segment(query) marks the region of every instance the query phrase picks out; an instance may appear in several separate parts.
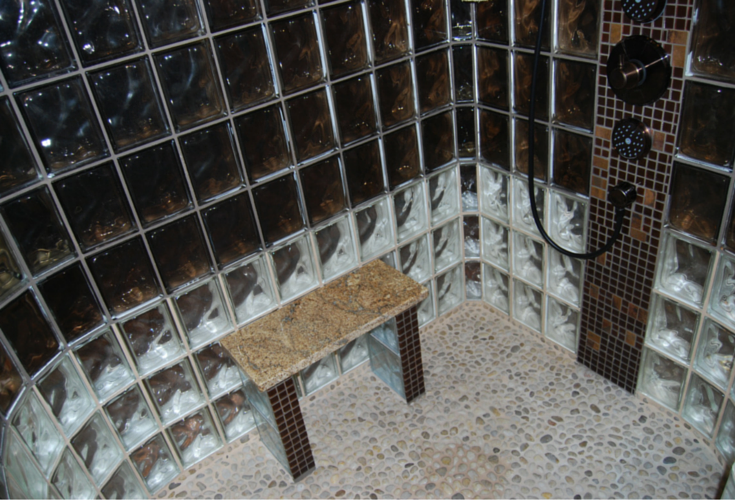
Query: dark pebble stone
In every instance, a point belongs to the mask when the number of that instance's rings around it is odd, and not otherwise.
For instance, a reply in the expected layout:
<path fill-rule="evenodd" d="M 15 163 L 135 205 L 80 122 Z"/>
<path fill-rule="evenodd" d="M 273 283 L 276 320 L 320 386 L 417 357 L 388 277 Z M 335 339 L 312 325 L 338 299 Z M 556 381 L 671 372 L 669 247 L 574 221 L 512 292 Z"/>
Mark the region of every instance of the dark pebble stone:
<path fill-rule="evenodd" d="M 665 457 L 663 461 L 664 464 L 673 464 L 677 462 L 676 458 L 672 457 L 668 456 L 670 457 Z"/>
<path fill-rule="evenodd" d="M 170 490 L 172 490 L 178 487 L 182 483 L 170 483 L 168 487 L 169 487 Z"/>
<path fill-rule="evenodd" d="M 371 499 L 376 500 L 377 500 L 378 496 L 374 493 L 371 493 L 370 496 Z"/>
<path fill-rule="evenodd" d="M 541 443 L 545 443 L 544 444 L 549 442 L 552 441 L 553 437 L 549 434 L 546 434 L 540 438 Z"/>
<path fill-rule="evenodd" d="M 281 488 L 283 488 L 287 486 L 287 483 L 284 481 L 282 480 L 280 481 L 278 486 Z"/>
<path fill-rule="evenodd" d="M 676 447 L 672 450 L 673 454 L 680 456 L 684 454 L 685 453 L 685 449 L 681 447 Z"/>
<path fill-rule="evenodd" d="M 404 468 L 409 468 L 415 464 L 410 462 L 406 464 L 405 463 Z"/>
<path fill-rule="evenodd" d="M 496 447 L 494 449 L 493 447 L 493 452 L 495 453 L 499 453 L 500 451 L 500 449 Z"/>
<path fill-rule="evenodd" d="M 582 496 L 581 498 L 581 495 L 578 494 L 573 497 L 574 499 L 575 500 L 581 500 Z"/>
<path fill-rule="evenodd" d="M 559 462 L 557 457 L 554 454 L 550 453 L 546 453 L 545 456 L 548 460 L 554 463 L 558 463 Z"/>
<path fill-rule="evenodd" d="M 593 475 L 592 471 L 588 470 L 587 470 L 584 472 L 585 476 L 590 477 L 594 476 Z"/>
<path fill-rule="evenodd" d="M 643 424 L 647 422 L 647 417 L 645 416 L 640 416 L 638 420 L 641 424 Z"/>
<path fill-rule="evenodd" d="M 593 497 L 591 493 L 585 493 L 584 498 L 587 499 L 592 499 Z"/>
<path fill-rule="evenodd" d="M 433 483 L 427 483 L 425 487 L 426 491 L 430 491 L 434 489 L 436 485 Z"/>
<path fill-rule="evenodd" d="M 346 492 L 342 489 L 343 490 L 340 490 L 335 493 L 335 497 L 340 497 L 344 496 Z"/>
<path fill-rule="evenodd" d="M 215 500 L 219 500 L 223 499 L 223 495 L 219 493 L 214 496 L 214 498 Z"/>
<path fill-rule="evenodd" d="M 601 413 L 601 411 L 597 405 L 593 404 L 591 404 L 590 407 L 591 410 L 596 413 Z"/>
<path fill-rule="evenodd" d="M 665 475 L 667 471 L 665 467 L 661 466 L 657 466 L 657 470 L 661 476 Z"/>
<path fill-rule="evenodd" d="M 518 352 L 520 350 L 520 346 L 516 345 L 515 345 L 511 347 L 511 352 L 514 353 Z"/>
<path fill-rule="evenodd" d="M 450 498 L 460 500 L 464 500 L 465 497 L 460 493 L 456 493 Z"/>

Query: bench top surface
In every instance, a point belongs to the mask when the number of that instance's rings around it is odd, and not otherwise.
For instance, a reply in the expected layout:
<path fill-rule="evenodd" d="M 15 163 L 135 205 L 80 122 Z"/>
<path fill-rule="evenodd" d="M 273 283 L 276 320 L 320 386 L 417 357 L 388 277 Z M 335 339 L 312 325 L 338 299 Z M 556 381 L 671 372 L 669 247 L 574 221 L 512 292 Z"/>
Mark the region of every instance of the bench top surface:
<path fill-rule="evenodd" d="M 224 338 L 222 344 L 242 369 L 261 391 L 269 389 L 329 354 L 420 302 L 428 296 L 428 289 L 379 260 L 376 260 L 274 311 Z"/>

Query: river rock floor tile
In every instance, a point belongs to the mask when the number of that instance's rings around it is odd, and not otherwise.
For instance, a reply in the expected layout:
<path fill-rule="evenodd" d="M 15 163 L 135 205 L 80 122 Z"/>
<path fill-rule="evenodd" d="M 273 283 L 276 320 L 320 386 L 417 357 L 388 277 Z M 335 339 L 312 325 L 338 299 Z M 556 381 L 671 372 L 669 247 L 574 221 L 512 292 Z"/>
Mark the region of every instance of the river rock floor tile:
<path fill-rule="evenodd" d="M 421 330 L 427 393 L 409 407 L 371 372 L 366 363 L 301 402 L 318 468 L 296 485 L 264 447 L 255 431 L 187 470 L 155 496 L 159 498 L 227 498 L 246 497 L 269 498 L 633 498 L 712 498 L 717 495 L 724 467 L 709 446 L 680 418 L 623 390 L 574 361 L 573 356 L 481 303 L 468 302 Z"/>

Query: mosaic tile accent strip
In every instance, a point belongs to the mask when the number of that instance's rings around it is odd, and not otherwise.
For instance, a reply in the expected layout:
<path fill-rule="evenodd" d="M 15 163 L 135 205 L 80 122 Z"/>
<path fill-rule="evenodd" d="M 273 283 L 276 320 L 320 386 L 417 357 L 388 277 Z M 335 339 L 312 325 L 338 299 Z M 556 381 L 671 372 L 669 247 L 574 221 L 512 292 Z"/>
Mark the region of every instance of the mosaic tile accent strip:
<path fill-rule="evenodd" d="M 411 403 L 425 392 L 424 376 L 416 305 L 410 309 L 396 316 L 396 324 L 399 348 L 401 356 L 401 363 L 405 392 L 406 402 Z"/>

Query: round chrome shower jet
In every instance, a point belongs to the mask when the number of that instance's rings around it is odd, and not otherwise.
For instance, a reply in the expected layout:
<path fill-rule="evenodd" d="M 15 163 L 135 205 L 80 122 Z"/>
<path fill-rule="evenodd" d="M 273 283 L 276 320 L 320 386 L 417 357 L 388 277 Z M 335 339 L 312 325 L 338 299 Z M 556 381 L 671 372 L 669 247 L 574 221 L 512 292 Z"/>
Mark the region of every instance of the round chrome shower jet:
<path fill-rule="evenodd" d="M 622 7 L 627 16 L 637 22 L 645 23 L 653 21 L 661 15 L 666 5 L 666 0 L 622 0 Z"/>
<path fill-rule="evenodd" d="M 628 118 L 623 120 L 618 121 L 614 127 L 612 135 L 612 146 L 623 158 L 630 159 L 641 159 L 651 150 L 653 131 L 642 122 L 634 118 Z"/>

